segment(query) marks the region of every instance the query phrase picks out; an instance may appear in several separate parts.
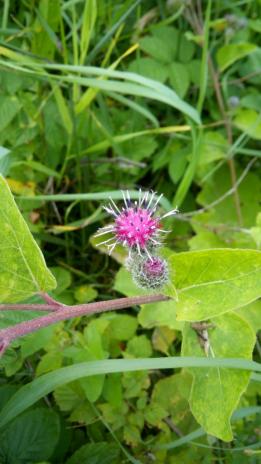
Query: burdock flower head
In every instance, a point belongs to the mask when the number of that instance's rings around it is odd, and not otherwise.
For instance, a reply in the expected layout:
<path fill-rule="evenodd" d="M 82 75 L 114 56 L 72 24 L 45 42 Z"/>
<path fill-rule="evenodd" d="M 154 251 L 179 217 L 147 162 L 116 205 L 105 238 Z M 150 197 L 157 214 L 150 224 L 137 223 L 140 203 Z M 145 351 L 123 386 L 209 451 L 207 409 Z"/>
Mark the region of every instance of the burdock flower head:
<path fill-rule="evenodd" d="M 169 279 L 168 269 L 168 265 L 165 259 L 158 256 L 152 256 L 151 259 L 147 258 L 143 258 L 135 259 L 135 257 L 128 259 L 132 261 L 132 265 L 129 263 L 129 268 L 131 272 L 133 280 L 137 286 L 143 289 L 159 290 L 163 285 L 167 283 Z"/>
<path fill-rule="evenodd" d="M 141 288 L 159 288 L 167 281 L 168 277 L 167 262 L 157 255 L 157 251 L 162 244 L 162 234 L 169 232 L 162 228 L 162 220 L 167 217 L 174 215 L 178 212 L 177 208 L 160 216 L 157 211 L 159 203 L 163 195 L 156 196 L 156 192 L 142 192 L 140 189 L 138 201 L 131 201 L 130 196 L 128 191 L 122 192 L 123 198 L 123 206 L 120 210 L 111 197 L 108 206 L 104 206 L 105 211 L 113 217 L 113 223 L 101 228 L 96 235 L 97 237 L 109 234 L 113 236 L 97 245 L 107 245 L 110 255 L 117 244 L 121 244 L 128 249 L 129 253 L 127 264 L 132 274 L 134 280 Z"/>

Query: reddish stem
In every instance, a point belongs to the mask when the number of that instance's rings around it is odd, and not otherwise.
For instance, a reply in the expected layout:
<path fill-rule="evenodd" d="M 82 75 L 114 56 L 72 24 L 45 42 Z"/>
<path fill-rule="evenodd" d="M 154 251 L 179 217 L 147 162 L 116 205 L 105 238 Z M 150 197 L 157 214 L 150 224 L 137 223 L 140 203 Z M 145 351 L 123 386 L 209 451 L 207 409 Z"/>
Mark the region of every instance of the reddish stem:
<path fill-rule="evenodd" d="M 6 303 L 4 304 L 0 304 L 0 312 L 3 311 L 15 310 L 36 311 L 55 311 L 67 306 L 55 304 L 46 304 L 48 303 L 42 304 L 10 304 Z"/>
<path fill-rule="evenodd" d="M 139 305 L 168 300 L 169 298 L 163 295 L 148 295 L 144 296 L 140 296 L 127 298 L 121 298 L 107 301 L 103 301 L 80 305 L 70 306 L 63 306 L 57 309 L 58 301 L 56 305 L 41 305 L 36 304 L 26 305 L 0 305 L 2 310 L 13 307 L 13 309 L 18 309 L 18 307 L 25 309 L 38 310 L 40 305 L 42 311 L 43 310 L 52 309 L 54 312 L 50 314 L 38 317 L 32 320 L 26 321 L 5 329 L 0 330 L 0 356 L 2 355 L 9 344 L 15 339 L 60 321 L 70 319 L 76 317 L 113 310 L 117 310 L 127 308 L 134 305 Z"/>

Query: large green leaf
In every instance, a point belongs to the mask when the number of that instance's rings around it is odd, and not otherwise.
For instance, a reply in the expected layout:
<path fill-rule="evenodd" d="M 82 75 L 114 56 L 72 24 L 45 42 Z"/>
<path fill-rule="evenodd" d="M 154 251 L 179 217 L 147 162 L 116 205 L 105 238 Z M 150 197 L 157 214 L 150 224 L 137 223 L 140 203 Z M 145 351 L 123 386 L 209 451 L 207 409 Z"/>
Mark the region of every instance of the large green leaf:
<path fill-rule="evenodd" d="M 178 320 L 195 321 L 205 320 L 210 318 L 241 307 L 260 297 L 261 265 L 261 252 L 254 250 L 222 249 L 214 249 L 200 251 L 186 252 L 175 254 L 170 258 L 171 266 L 174 270 L 172 278 L 178 293 L 178 298 L 176 311 Z"/>
<path fill-rule="evenodd" d="M 10 464 L 20 464 L 36 462 L 48 460 L 52 454 L 59 438 L 60 428 L 59 416 L 53 411 L 47 409 L 39 408 L 32 411 L 26 412 L 7 426 L 0 436 L 0 461 Z"/>
<path fill-rule="evenodd" d="M 38 292 L 51 290 L 55 287 L 56 283 L 55 279 L 46 266 L 42 253 L 33 238 L 26 223 L 16 205 L 8 185 L 2 176 L 0 176 L 0 196 L 1 200 L 0 213 L 0 302 L 15 302 L 26 298 Z"/>
<path fill-rule="evenodd" d="M 231 416 L 237 405 L 241 395 L 245 390 L 248 384 L 250 376 L 249 372 L 223 368 L 211 369 L 195 369 L 193 368 L 188 370 L 193 374 L 193 382 L 190 397 L 190 406 L 193 414 L 197 420 L 203 427 L 207 433 L 211 434 L 225 441 L 230 441 L 233 437 L 230 422 Z M 209 329 L 210 352 L 212 356 L 251 358 L 252 352 L 255 342 L 255 336 L 254 332 L 249 325 L 236 314 L 227 314 L 212 320 L 214 327 Z M 188 356 L 192 354 L 203 357 L 206 355 L 200 344 L 199 338 L 195 331 L 191 328 L 190 324 L 186 324 L 183 335 L 182 354 Z"/>

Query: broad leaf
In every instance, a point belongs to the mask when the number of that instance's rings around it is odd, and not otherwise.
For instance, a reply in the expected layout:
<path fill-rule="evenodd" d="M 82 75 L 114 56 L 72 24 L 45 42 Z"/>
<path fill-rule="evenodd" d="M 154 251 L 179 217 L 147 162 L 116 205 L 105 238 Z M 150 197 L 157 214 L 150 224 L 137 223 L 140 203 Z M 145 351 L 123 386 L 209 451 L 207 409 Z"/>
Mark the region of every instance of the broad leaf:
<path fill-rule="evenodd" d="M 222 47 L 218 50 L 217 55 L 217 60 L 220 70 L 223 71 L 232 64 L 236 61 L 248 55 L 257 49 L 256 45 L 251 43 L 247 43 L 243 42 L 244 43 L 239 43 L 229 44 Z"/>
<path fill-rule="evenodd" d="M 261 252 L 253 250 L 221 249 L 213 249 L 209 250 L 187 252 L 175 254 L 170 258 L 171 266 L 175 270 L 172 277 L 178 294 L 178 300 L 176 306 L 177 320 L 196 321 L 206 320 L 210 318 L 241 307 L 260 297 L 261 263 Z"/>
<path fill-rule="evenodd" d="M 15 302 L 26 298 L 38 292 L 51 290 L 55 287 L 56 282 L 52 274 L 47 268 L 42 254 L 33 238 L 25 221 L 19 211 L 16 205 L 10 190 L 4 178 L 0 175 L 0 196 L 1 200 L 0 213 L 0 302 Z"/>
<path fill-rule="evenodd" d="M 28 411 L 7 426 L 0 436 L 0 461 L 12 464 L 20 464 L 36 462 L 47 460 L 52 454 L 59 438 L 60 428 L 59 416 L 53 411 L 41 408 L 39 408 L 32 411 Z"/>
<path fill-rule="evenodd" d="M 239 309 L 237 313 L 241 318 L 248 322 L 248 323 L 252 328 L 254 332 L 258 332 L 261 328 L 261 299 L 259 299 L 242 308 Z"/>
<path fill-rule="evenodd" d="M 223 368 L 209 369 L 198 369 L 190 368 L 189 372 L 193 374 L 193 382 L 190 397 L 190 404 L 191 410 L 196 419 L 203 427 L 206 432 L 215 436 L 225 441 L 229 441 L 233 439 L 230 423 L 230 418 L 237 405 L 241 395 L 245 390 L 248 384 L 250 376 L 249 372 Z M 248 324 L 236 314 L 228 314 L 212 320 L 214 327 L 208 330 L 210 345 L 210 356 L 217 357 L 239 357 L 251 359 L 252 352 L 255 342 L 255 336 L 254 332 Z M 201 348 L 199 337 L 189 324 L 186 324 L 183 335 L 182 354 L 186 356 L 193 355 L 200 357 L 206 356 L 202 347 Z"/>

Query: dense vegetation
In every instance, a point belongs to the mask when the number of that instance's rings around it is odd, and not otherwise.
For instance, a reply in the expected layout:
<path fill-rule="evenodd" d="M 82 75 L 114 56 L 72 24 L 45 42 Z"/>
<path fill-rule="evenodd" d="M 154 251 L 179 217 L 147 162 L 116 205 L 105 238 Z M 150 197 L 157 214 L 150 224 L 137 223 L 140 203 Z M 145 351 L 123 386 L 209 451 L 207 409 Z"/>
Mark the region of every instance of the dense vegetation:
<path fill-rule="evenodd" d="M 80 464 L 161 463 L 172 464 L 201 463 L 256 464 L 260 455 L 260 416 L 258 375 L 250 372 L 261 353 L 257 332 L 260 327 L 260 257 L 261 237 L 260 184 L 261 96 L 260 1 L 126 0 L 3 0 L 0 7 L 2 21 L 0 35 L 0 174 L 0 303 L 42 303 L 41 297 L 33 292 L 15 254 L 6 248 L 14 248 L 5 221 L 17 232 L 16 248 L 28 254 L 28 245 L 39 274 L 53 287 L 53 282 L 31 237 L 12 201 L 8 185 L 29 228 L 57 282 L 57 287 L 48 294 L 66 306 L 147 293 L 136 288 L 124 264 L 126 249 L 117 245 L 110 257 L 106 245 L 95 247 L 101 240 L 94 236 L 98 228 L 111 222 L 102 206 L 107 203 L 109 195 L 121 206 L 122 190 L 129 190 L 133 199 L 139 189 L 164 193 L 158 210 L 168 211 L 178 206 L 180 213 L 163 221 L 169 231 L 162 253 L 169 261 L 172 286 L 168 286 L 164 293 L 173 299 L 96 315 L 79 317 L 48 326 L 13 342 L 0 359 L 0 464 Z M 0 314 L 0 329 L 37 317 L 41 312 L 4 310 Z M 237 358 L 231 366 L 181 364 L 186 356 L 204 358 Z M 99 375 L 86 377 L 77 365 L 96 360 Z M 164 369 L 164 362 L 180 356 L 181 362 L 177 369 Z M 122 360 L 115 372 L 110 374 L 108 358 Z M 131 359 L 136 370 L 127 370 Z M 11 282 L 8 269 L 14 269 Z"/>

